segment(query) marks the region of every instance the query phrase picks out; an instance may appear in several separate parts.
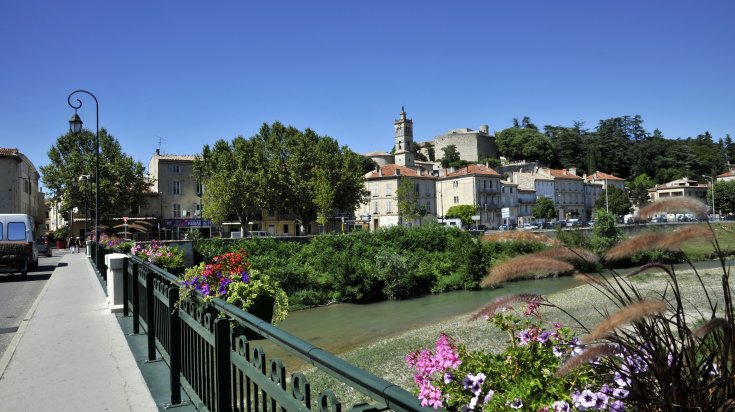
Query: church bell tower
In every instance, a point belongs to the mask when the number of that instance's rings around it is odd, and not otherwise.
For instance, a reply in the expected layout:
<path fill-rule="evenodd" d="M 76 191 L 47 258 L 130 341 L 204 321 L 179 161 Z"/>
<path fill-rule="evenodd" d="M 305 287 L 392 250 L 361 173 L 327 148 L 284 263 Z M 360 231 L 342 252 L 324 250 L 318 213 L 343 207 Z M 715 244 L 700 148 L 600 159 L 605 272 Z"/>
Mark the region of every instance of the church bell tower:
<path fill-rule="evenodd" d="M 413 123 L 411 119 L 407 119 L 404 107 L 402 106 L 400 118 L 394 122 L 395 132 L 395 144 L 394 148 L 395 158 L 395 163 L 401 166 L 414 167 L 413 136 Z"/>

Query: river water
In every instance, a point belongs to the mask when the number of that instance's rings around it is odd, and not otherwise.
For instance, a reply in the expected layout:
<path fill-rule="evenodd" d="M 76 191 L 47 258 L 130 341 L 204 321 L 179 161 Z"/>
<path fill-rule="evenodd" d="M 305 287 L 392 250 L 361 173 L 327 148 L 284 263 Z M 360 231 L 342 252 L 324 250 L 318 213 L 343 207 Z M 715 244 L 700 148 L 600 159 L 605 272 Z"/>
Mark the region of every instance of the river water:
<path fill-rule="evenodd" d="M 473 312 L 498 297 L 518 293 L 534 293 L 544 295 L 575 286 L 581 283 L 572 277 L 560 277 L 535 280 L 527 280 L 508 283 L 497 289 L 485 289 L 477 291 L 457 291 L 398 301 L 390 301 L 367 304 L 338 304 L 292 312 L 278 327 L 312 344 L 333 354 L 338 354 L 412 329 L 442 321 L 456 316 Z M 277 357 L 284 361 L 289 370 L 302 364 L 285 352 L 267 344 L 262 344 L 267 353 Z"/>
<path fill-rule="evenodd" d="M 582 284 L 571 276 L 521 281 L 507 283 L 496 289 L 485 289 L 477 291 L 456 291 L 398 301 L 390 301 L 367 304 L 338 304 L 292 312 L 278 327 L 310 343 L 335 355 L 412 329 L 439 322 L 459 315 L 471 313 L 498 297 L 518 293 L 533 293 L 545 295 Z M 283 360 L 289 370 L 303 366 L 302 362 L 271 344 L 259 343 L 267 353 Z M 720 267 L 717 261 L 697 262 L 698 269 L 716 269 Z M 676 271 L 689 270 L 689 266 L 684 264 L 675 265 Z M 617 272 L 624 274 L 633 269 L 624 269 Z"/>

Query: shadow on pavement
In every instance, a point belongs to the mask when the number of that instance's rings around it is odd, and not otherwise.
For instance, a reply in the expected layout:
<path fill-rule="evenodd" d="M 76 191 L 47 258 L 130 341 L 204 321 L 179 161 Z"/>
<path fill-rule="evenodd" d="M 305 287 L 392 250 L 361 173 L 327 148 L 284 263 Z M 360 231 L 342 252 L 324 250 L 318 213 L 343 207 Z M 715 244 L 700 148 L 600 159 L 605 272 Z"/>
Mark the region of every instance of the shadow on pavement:
<path fill-rule="evenodd" d="M 18 282 L 41 281 L 50 279 L 51 273 L 44 273 L 40 274 L 36 273 L 29 273 L 27 277 L 23 277 L 18 274 L 4 274 L 0 275 L 0 283 Z"/>

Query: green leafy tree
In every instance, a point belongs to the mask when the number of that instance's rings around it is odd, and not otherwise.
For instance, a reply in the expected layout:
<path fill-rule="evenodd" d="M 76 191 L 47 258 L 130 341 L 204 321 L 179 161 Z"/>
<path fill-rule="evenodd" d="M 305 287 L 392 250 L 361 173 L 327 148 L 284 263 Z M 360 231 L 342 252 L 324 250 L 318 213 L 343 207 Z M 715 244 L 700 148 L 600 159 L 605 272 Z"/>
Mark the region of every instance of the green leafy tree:
<path fill-rule="evenodd" d="M 608 185 L 607 194 L 605 189 L 603 189 L 595 204 L 595 208 L 598 209 L 609 210 L 613 215 L 622 216 L 630 212 L 632 204 L 626 192 L 614 186 Z"/>
<path fill-rule="evenodd" d="M 412 222 L 426 214 L 426 210 L 424 206 L 419 205 L 418 201 L 419 197 L 419 193 L 416 189 L 413 182 L 407 176 L 402 176 L 399 182 L 396 194 L 397 198 L 398 209 L 399 217 L 402 222 Z"/>
<path fill-rule="evenodd" d="M 715 207 L 718 213 L 722 213 L 726 214 L 735 213 L 735 181 L 724 181 L 715 183 Z M 711 186 L 707 193 L 707 204 L 712 206 Z"/>
<path fill-rule="evenodd" d="M 85 129 L 79 134 L 70 133 L 60 136 L 48 152 L 49 164 L 40 167 L 43 176 L 42 181 L 55 200 L 59 201 L 60 211 L 65 212 L 75 207 L 83 208 L 86 202 L 89 206 L 92 215 L 94 212 L 94 183 L 92 183 L 92 192 L 90 200 L 90 189 L 86 183 L 78 181 L 81 175 L 91 175 L 94 182 L 95 166 L 95 133 Z M 109 218 L 119 216 L 145 204 L 144 193 L 149 190 L 151 182 L 147 179 L 144 166 L 122 151 L 120 143 L 102 127 L 99 132 L 99 204 L 100 222 L 107 222 Z"/>
<path fill-rule="evenodd" d="M 533 128 L 528 128 L 512 127 L 501 131 L 496 134 L 496 143 L 501 154 L 511 160 L 536 160 L 549 165 L 554 156 L 553 146 L 550 138 L 539 132 Z"/>
<path fill-rule="evenodd" d="M 628 182 L 628 187 L 630 195 L 631 201 L 634 205 L 640 207 L 649 202 L 649 196 L 648 189 L 655 187 L 655 182 L 646 173 L 642 173 L 635 178 L 632 182 Z"/>
<path fill-rule="evenodd" d="M 220 223 L 234 216 L 240 221 L 243 233 L 250 219 L 257 214 L 263 205 L 263 198 L 260 188 L 263 176 L 259 169 L 258 156 L 259 152 L 252 141 L 239 136 L 229 142 L 220 139 L 210 148 L 207 144 L 203 148 L 202 156 L 196 156 L 194 164 L 194 175 L 205 176 L 204 183 L 203 202 L 205 206 L 202 212 L 203 217 L 212 219 L 215 223 Z"/>
<path fill-rule="evenodd" d="M 532 214 L 535 219 L 553 219 L 557 217 L 557 211 L 554 205 L 553 200 L 543 196 L 537 198 L 536 202 L 532 210 Z"/>
<path fill-rule="evenodd" d="M 460 154 L 457 149 L 456 145 L 449 145 L 442 149 L 444 156 L 439 160 L 443 168 L 448 168 L 453 164 L 461 161 Z"/>
<path fill-rule="evenodd" d="M 477 215 L 477 207 L 474 205 L 456 205 L 449 208 L 446 213 L 446 218 L 458 218 L 462 220 L 463 225 L 469 225 L 473 223 L 472 216 Z"/>
<path fill-rule="evenodd" d="M 616 224 L 616 220 L 615 216 L 612 212 L 608 213 L 603 209 L 596 209 L 594 213 L 595 223 L 590 241 L 593 251 L 598 254 L 602 254 L 606 250 L 621 240 L 622 236 L 622 231 Z"/>

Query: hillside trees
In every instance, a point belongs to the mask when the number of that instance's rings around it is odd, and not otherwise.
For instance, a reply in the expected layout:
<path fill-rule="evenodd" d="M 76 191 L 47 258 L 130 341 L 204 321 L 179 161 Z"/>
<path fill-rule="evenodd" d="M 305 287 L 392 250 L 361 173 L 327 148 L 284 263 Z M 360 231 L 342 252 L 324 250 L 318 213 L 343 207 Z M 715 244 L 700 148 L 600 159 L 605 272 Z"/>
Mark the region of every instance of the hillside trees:
<path fill-rule="evenodd" d="M 95 146 L 95 134 L 87 129 L 78 134 L 70 133 L 60 136 L 48 152 L 49 164 L 40 167 L 43 182 L 54 198 L 60 200 L 60 210 L 64 212 L 76 207 L 84 208 L 85 203 L 90 204 L 90 210 L 94 210 Z M 124 153 L 118 140 L 102 128 L 99 132 L 100 157 L 99 162 L 99 220 L 104 221 L 109 218 L 136 209 L 145 202 L 143 195 L 150 187 L 150 183 L 146 177 L 144 165 Z M 78 180 L 81 175 L 90 175 L 92 184 L 90 200 L 90 189 L 87 184 Z"/>
<path fill-rule="evenodd" d="M 609 210 L 613 215 L 622 216 L 629 213 L 632 205 L 625 191 L 613 186 L 608 185 L 607 189 L 602 191 L 595 204 L 595 208 L 598 209 Z"/>
<path fill-rule="evenodd" d="M 512 161 L 519 160 L 539 161 L 545 164 L 550 164 L 554 157 L 554 152 L 552 143 L 549 137 L 541 133 L 537 130 L 536 126 L 532 124 L 528 118 L 524 118 L 522 123 L 518 124 L 517 119 L 514 119 L 514 127 L 508 128 L 496 133 L 496 143 L 500 154 Z"/>
<path fill-rule="evenodd" d="M 205 168 L 205 203 L 204 216 L 220 222 L 235 214 L 244 228 L 253 215 L 263 210 L 281 211 L 291 210 L 307 229 L 314 220 L 324 222 L 336 212 L 353 211 L 366 195 L 362 179 L 366 163 L 364 159 L 330 137 L 319 135 L 311 129 L 301 130 L 276 122 L 271 125 L 263 124 L 256 135 L 248 139 L 237 137 L 231 142 L 219 140 L 211 150 L 205 145 L 202 156 L 195 161 L 195 168 Z"/>

